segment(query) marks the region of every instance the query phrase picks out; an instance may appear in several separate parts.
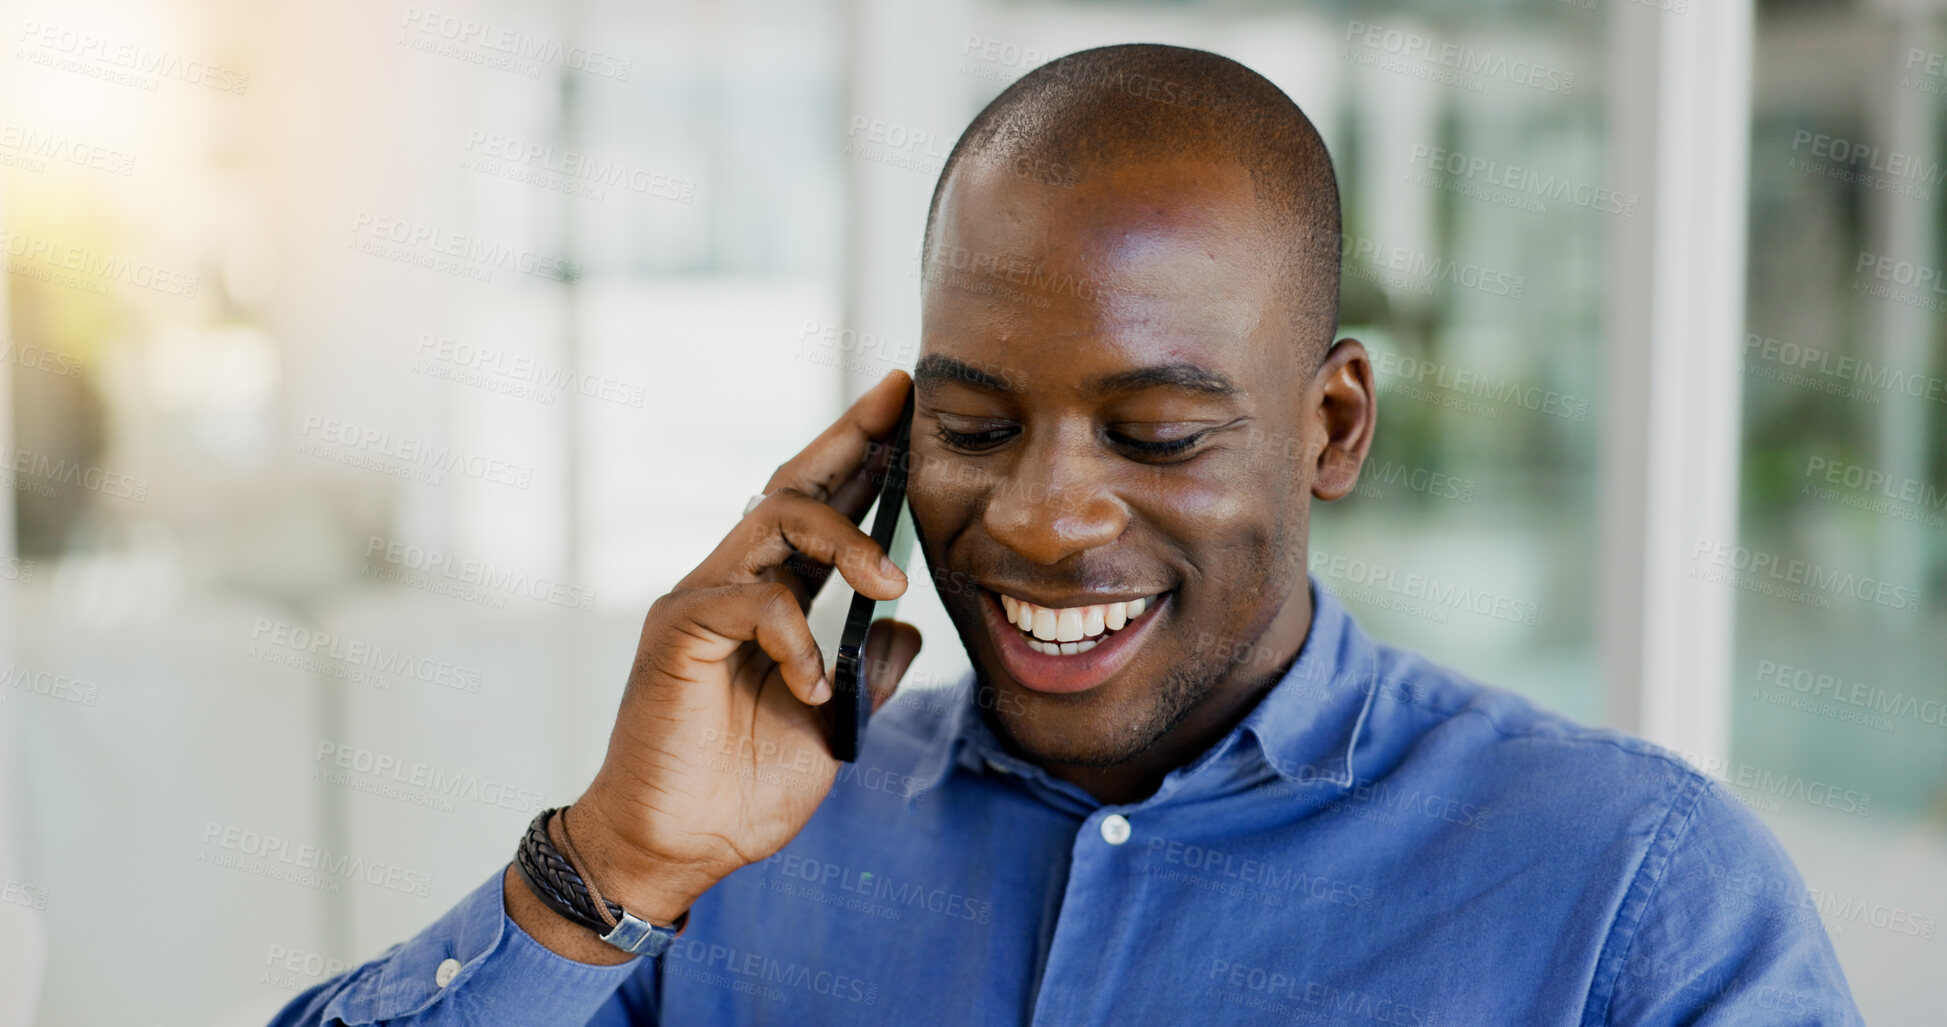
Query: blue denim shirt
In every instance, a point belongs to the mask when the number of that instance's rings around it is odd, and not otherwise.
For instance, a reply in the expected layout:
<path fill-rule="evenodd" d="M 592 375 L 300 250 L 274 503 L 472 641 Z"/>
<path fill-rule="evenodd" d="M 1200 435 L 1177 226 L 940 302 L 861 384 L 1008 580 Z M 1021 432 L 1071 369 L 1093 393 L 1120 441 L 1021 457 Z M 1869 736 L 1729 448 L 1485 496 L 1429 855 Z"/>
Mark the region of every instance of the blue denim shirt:
<path fill-rule="evenodd" d="M 1314 579 L 1315 619 L 1298 660 L 1238 727 L 1140 803 L 1107 805 L 1002 750 L 980 717 L 970 680 L 945 693 L 901 695 L 875 718 L 862 761 L 849 767 L 803 832 L 776 856 L 733 873 L 695 904 L 686 931 L 664 956 L 606 968 L 573 963 L 542 948 L 505 915 L 498 873 L 416 938 L 296 998 L 275 1024 L 837 1024 L 1397 1024 L 1852 1024 L 1860 1021 L 1834 953 L 1792 863 L 1774 838 L 1734 796 L 1666 751 L 1614 731 L 1585 728 L 1368 638 Z M 437 968 L 450 958 L 461 966 L 442 987 Z"/>

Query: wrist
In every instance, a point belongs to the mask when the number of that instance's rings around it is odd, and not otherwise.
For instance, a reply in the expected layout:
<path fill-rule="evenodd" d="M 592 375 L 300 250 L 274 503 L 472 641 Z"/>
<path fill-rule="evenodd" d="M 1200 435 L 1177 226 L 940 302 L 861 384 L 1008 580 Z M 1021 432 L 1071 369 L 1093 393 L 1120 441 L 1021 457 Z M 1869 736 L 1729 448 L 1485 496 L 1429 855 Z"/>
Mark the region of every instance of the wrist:
<path fill-rule="evenodd" d="M 596 965 L 613 965 L 630 961 L 638 957 L 606 943 L 593 931 L 560 915 L 535 895 L 516 866 L 510 863 L 503 875 L 503 902 L 506 913 L 534 941 L 558 955 L 578 962 Z"/>
<path fill-rule="evenodd" d="M 613 822 L 600 805 L 584 796 L 561 814 L 583 861 L 604 895 L 638 917 L 656 924 L 673 924 L 704 893 L 726 874 L 710 866 L 673 860 L 643 851 L 614 829 Z"/>

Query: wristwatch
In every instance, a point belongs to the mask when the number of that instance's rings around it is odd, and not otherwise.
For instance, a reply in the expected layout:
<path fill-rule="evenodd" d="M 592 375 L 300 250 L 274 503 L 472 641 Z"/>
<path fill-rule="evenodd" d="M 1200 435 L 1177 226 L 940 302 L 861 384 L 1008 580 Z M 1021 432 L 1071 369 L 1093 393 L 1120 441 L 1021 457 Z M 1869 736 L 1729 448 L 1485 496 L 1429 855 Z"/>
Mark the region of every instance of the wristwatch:
<path fill-rule="evenodd" d="M 687 910 L 671 925 L 657 925 L 631 914 L 620 905 L 602 897 L 598 888 L 593 888 L 580 868 L 582 860 L 565 858 L 549 832 L 550 822 L 567 807 L 544 809 L 529 825 L 517 850 L 515 863 L 530 890 L 546 905 L 560 915 L 596 933 L 602 941 L 630 953 L 654 957 L 662 954 L 687 925 Z M 570 856 L 576 855 L 573 843 L 565 834 L 565 818 L 561 837 Z"/>

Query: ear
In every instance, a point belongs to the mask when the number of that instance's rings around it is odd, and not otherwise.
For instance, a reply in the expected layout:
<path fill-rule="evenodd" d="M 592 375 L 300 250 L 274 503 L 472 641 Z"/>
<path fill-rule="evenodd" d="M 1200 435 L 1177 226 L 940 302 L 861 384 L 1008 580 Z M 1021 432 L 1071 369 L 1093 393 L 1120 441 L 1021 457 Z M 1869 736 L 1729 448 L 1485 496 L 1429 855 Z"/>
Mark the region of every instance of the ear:
<path fill-rule="evenodd" d="M 1361 342 L 1349 338 L 1336 342 L 1315 375 L 1309 394 L 1316 398 L 1315 416 L 1324 436 L 1324 444 L 1317 454 L 1313 475 L 1312 495 L 1323 501 L 1337 500 L 1353 490 L 1370 447 L 1376 426 L 1376 398 L 1371 361 Z"/>

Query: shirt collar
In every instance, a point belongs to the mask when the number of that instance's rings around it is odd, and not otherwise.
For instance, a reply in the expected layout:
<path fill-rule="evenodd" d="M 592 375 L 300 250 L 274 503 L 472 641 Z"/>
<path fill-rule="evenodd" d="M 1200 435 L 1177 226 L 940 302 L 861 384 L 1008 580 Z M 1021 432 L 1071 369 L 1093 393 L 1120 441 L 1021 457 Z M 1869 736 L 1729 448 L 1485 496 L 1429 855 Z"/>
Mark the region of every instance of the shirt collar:
<path fill-rule="evenodd" d="M 1243 749 L 1248 738 L 1255 757 L 1288 781 L 1302 784 L 1326 783 L 1349 788 L 1354 780 L 1354 755 L 1373 699 L 1376 662 L 1374 646 L 1337 599 L 1315 578 L 1309 578 L 1314 618 L 1296 661 L 1237 727 L 1198 758 L 1170 773 L 1157 797 L 1185 786 L 1202 772 Z M 959 684 L 934 740 L 912 771 L 925 791 L 937 787 L 956 766 L 977 772 L 985 768 L 1040 777 L 1045 771 L 1005 752 L 979 716 L 970 670 Z"/>

